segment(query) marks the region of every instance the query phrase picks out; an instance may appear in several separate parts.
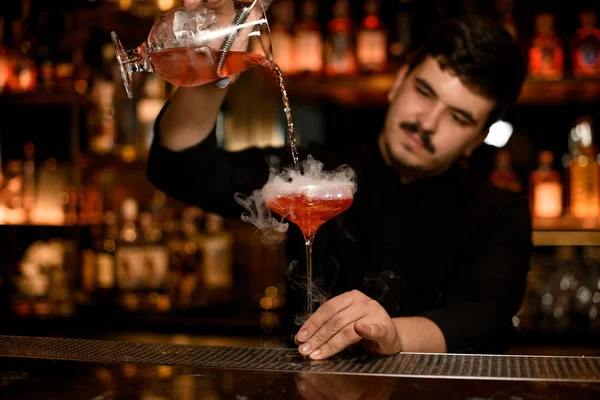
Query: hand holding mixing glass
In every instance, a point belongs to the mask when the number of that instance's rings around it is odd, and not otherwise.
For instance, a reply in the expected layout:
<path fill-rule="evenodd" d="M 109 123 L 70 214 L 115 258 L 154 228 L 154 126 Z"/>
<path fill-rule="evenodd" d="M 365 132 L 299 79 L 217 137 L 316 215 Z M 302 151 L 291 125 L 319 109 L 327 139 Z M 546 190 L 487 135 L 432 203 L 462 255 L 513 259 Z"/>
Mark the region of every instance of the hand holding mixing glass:
<path fill-rule="evenodd" d="M 129 97 L 133 98 L 133 88 L 132 75 L 137 72 L 148 72 L 155 73 L 173 85 L 185 87 L 203 85 L 241 72 L 255 65 L 269 66 L 273 60 L 269 28 L 263 4 L 260 0 L 217 0 L 215 1 L 203 1 L 172 10 L 161 16 L 154 24 L 146 40 L 135 49 L 125 51 L 115 31 L 111 33 L 124 84 Z"/>

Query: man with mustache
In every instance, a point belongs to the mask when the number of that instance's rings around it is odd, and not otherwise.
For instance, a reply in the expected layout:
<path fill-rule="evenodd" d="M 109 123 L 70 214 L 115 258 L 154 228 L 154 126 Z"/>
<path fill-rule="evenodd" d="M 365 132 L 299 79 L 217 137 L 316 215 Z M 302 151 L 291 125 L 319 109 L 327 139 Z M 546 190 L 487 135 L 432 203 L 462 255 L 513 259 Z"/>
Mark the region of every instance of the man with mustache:
<path fill-rule="evenodd" d="M 499 353 L 507 351 L 513 329 L 512 320 L 522 301 L 532 248 L 530 216 L 525 196 L 496 189 L 457 162 L 469 157 L 485 138 L 490 125 L 502 117 L 518 98 L 524 78 L 524 62 L 517 45 L 501 26 L 476 16 L 465 16 L 442 22 L 422 45 L 410 52 L 389 93 L 389 108 L 378 137 L 359 147 L 330 150 L 301 148 L 301 159 L 311 154 L 329 169 L 348 163 L 357 173 L 358 189 L 351 209 L 324 225 L 315 238 L 314 274 L 330 297 L 299 327 L 289 326 L 300 353 L 312 359 L 325 359 L 351 346 L 360 345 L 373 354 L 387 355 L 402 352 L 458 352 Z M 157 133 L 151 151 L 147 175 L 156 186 L 176 198 L 227 217 L 238 218 L 242 210 L 233 200 L 235 192 L 248 193 L 263 186 L 269 176 L 265 158 L 277 154 L 285 166 L 292 162 L 289 148 L 254 148 L 232 153 L 218 148 L 214 128 L 217 114 L 227 90 L 227 80 L 194 88 L 179 88 L 157 120 Z M 297 229 L 291 226 L 288 239 L 290 260 L 302 259 L 303 243 Z M 302 290 L 288 291 L 289 321 L 301 310 L 302 301 L 295 301 Z"/>

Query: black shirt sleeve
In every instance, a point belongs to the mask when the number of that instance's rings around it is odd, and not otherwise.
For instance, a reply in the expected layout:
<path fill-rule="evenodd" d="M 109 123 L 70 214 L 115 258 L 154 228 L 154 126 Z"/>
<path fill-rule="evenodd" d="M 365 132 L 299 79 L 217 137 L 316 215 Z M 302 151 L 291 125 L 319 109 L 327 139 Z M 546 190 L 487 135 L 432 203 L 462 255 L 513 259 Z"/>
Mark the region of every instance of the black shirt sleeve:
<path fill-rule="evenodd" d="M 507 203 L 497 214 L 484 239 L 471 257 L 465 261 L 458 273 L 454 278 L 442 307 L 422 314 L 438 325 L 445 336 L 448 353 L 503 353 L 508 350 L 514 330 L 512 319 L 517 312 L 523 299 L 532 250 L 531 234 L 532 232 L 529 207 L 526 198 L 522 196 Z"/>
<path fill-rule="evenodd" d="M 290 151 L 283 148 L 251 148 L 237 152 L 230 152 L 218 147 L 214 128 L 207 138 L 195 146 L 179 151 L 173 151 L 161 145 L 157 135 L 151 146 L 147 169 L 148 178 L 155 186 L 169 195 L 181 201 L 230 218 L 239 218 L 243 209 L 234 201 L 234 194 L 239 192 L 250 196 L 254 190 L 260 189 L 268 181 L 269 167 L 273 157 L 279 158 L 283 167 L 291 163 Z"/>

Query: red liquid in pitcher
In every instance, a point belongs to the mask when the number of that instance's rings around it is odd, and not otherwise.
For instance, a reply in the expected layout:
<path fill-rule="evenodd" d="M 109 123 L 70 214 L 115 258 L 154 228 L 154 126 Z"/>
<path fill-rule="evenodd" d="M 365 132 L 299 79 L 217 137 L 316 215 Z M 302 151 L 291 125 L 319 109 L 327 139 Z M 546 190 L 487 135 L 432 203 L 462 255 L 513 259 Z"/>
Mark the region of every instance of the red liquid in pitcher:
<path fill-rule="evenodd" d="M 277 197 L 267 203 L 270 210 L 286 218 L 298 226 L 307 238 L 312 238 L 320 226 L 325 222 L 346 210 L 352 205 L 353 197 L 326 199 L 312 198 L 300 193 L 292 193 L 285 196 Z"/>
<path fill-rule="evenodd" d="M 259 55 L 246 52 L 230 51 L 227 55 L 221 71 L 216 71 L 219 58 L 223 52 L 219 50 L 215 50 L 206 46 L 197 48 L 173 48 L 154 53 L 150 56 L 154 72 L 173 85 L 183 87 L 191 87 L 201 85 L 218 80 L 226 76 L 237 74 L 253 66 L 259 65 L 270 69 L 277 80 L 281 92 L 288 129 L 288 134 L 294 165 L 298 170 L 298 156 L 295 139 L 294 129 L 289 102 L 281 70 L 276 64 Z"/>
<path fill-rule="evenodd" d="M 271 68 L 271 62 L 263 57 L 252 53 L 231 51 L 228 53 L 220 75 L 217 70 L 217 61 L 222 51 L 210 49 L 209 47 L 200 47 L 198 48 L 173 48 L 154 53 L 150 56 L 154 72 L 173 85 L 185 87 L 199 86 L 222 78 L 231 75 L 239 73 L 251 67 L 259 64 Z"/>

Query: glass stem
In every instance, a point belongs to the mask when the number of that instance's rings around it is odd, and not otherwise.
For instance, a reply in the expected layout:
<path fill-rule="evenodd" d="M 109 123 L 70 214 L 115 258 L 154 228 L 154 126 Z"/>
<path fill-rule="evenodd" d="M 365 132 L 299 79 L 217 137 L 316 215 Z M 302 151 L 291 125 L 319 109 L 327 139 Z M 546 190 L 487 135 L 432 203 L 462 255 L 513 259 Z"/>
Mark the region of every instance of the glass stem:
<path fill-rule="evenodd" d="M 133 73 L 138 72 L 154 72 L 149 56 L 147 44 L 143 42 L 143 44 L 134 49 L 126 51 L 128 61 L 130 66 Z"/>
<path fill-rule="evenodd" d="M 306 286 L 307 296 L 306 313 L 307 315 L 311 315 L 313 312 L 313 300 L 312 277 L 312 249 L 313 241 L 312 237 L 308 237 L 310 238 L 305 238 L 306 256 L 307 273 L 306 274 Z"/>

